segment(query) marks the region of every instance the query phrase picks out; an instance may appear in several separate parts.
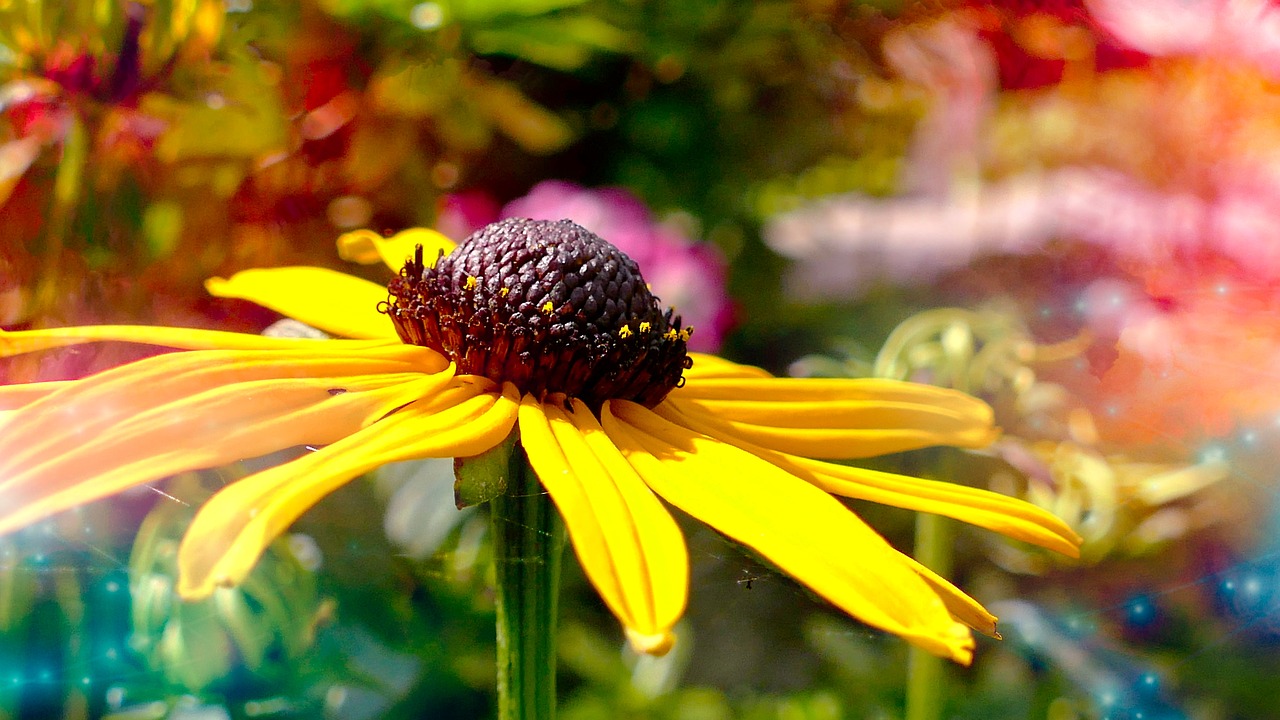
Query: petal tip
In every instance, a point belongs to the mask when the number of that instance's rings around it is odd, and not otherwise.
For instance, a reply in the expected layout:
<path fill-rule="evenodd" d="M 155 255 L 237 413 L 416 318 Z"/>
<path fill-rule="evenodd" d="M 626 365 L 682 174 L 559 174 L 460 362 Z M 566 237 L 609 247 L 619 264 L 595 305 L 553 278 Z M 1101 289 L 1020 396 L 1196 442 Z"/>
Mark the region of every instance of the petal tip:
<path fill-rule="evenodd" d="M 218 297 L 226 297 L 225 292 L 230 283 L 230 280 L 220 277 L 212 277 L 205 280 L 204 287 L 209 294 Z"/>
<path fill-rule="evenodd" d="M 397 272 L 408 258 L 412 257 L 416 246 L 422 246 L 424 259 L 430 266 L 441 253 L 449 254 L 457 244 L 439 232 L 426 228 L 415 227 L 403 230 L 388 238 L 368 229 L 361 229 L 345 233 L 337 239 L 338 256 L 347 261 L 363 264 L 375 264 L 381 260 L 392 272 Z"/>
<path fill-rule="evenodd" d="M 913 632 L 896 631 L 913 645 L 936 656 L 967 666 L 971 664 L 975 653 L 976 643 L 969 627 L 961 622 L 954 621 L 944 626 L 936 626 L 927 630 L 922 628 Z"/>
<path fill-rule="evenodd" d="M 379 262 L 380 256 L 376 248 L 376 243 L 382 238 L 372 231 L 367 229 L 361 229 L 341 234 L 336 241 L 339 256 L 342 260 L 359 264 L 373 264 Z"/>
<path fill-rule="evenodd" d="M 971 664 L 974 656 L 976 643 L 968 626 L 956 622 L 943 639 L 946 649 L 946 657 L 959 664 L 966 666 Z"/>
<path fill-rule="evenodd" d="M 183 601 L 190 602 L 200 601 L 211 597 L 218 588 L 227 586 L 220 582 L 216 582 L 207 577 L 202 578 L 197 581 L 190 573 L 180 571 L 176 589 L 179 596 Z"/>
<path fill-rule="evenodd" d="M 631 628 L 626 628 L 625 633 L 631 648 L 638 653 L 646 654 L 660 657 L 668 653 L 674 645 L 676 638 L 675 634 L 669 630 L 656 633 L 642 633 Z"/>
<path fill-rule="evenodd" d="M 1081 545 L 1083 540 L 1079 535 L 1075 535 L 1067 540 L 1070 541 L 1060 548 L 1057 548 L 1060 553 L 1071 559 L 1081 559 Z"/>
<path fill-rule="evenodd" d="M 997 624 L 998 619 L 992 616 L 988 619 L 984 618 L 984 622 L 969 624 L 971 628 L 987 637 L 997 640 L 1003 639 L 998 630 Z"/>

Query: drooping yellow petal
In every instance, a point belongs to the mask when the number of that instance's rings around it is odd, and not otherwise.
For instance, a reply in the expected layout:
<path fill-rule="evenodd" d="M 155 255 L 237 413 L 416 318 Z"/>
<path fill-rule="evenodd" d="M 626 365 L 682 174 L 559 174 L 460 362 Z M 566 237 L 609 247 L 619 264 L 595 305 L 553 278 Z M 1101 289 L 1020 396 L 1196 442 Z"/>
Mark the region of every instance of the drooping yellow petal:
<path fill-rule="evenodd" d="M 953 617 L 974 629 L 996 639 L 1002 639 L 996 628 L 997 618 L 978 602 L 948 581 L 914 559 L 904 554 L 901 559 L 918 574 L 940 597 Z"/>
<path fill-rule="evenodd" d="M 277 352 L 215 351 L 167 354 L 132 363 L 68 385 L 14 412 L 6 420 L 6 430 L 0 438 L 0 534 L 71 507 L 186 470 L 211 467 L 293 446 L 333 442 L 449 382 L 454 374 L 427 354 L 428 364 L 415 367 L 404 352 L 389 347 L 372 356 L 318 358 Z"/>
<path fill-rule="evenodd" d="M 732 444 L 830 493 L 949 517 L 1075 557 L 1079 556 L 1080 537 L 1061 519 L 1044 509 L 1027 502 L 989 491 L 951 483 L 823 462 L 785 453 L 755 444 L 738 433 L 736 427 L 699 413 L 685 413 L 685 403 L 669 400 L 655 408 L 655 412 L 670 421 Z"/>
<path fill-rule="evenodd" d="M 991 425 L 975 423 L 971 418 L 959 416 L 927 406 L 891 405 L 879 402 L 861 402 L 761 403 L 752 407 L 742 403 L 724 404 L 690 401 L 681 403 L 682 410 L 689 414 L 716 421 L 737 434 L 764 446 L 810 457 L 841 459 L 863 458 L 939 445 L 966 447 L 982 447 L 990 443 L 996 435 Z M 759 415 L 763 421 L 756 423 L 729 419 L 738 414 Z"/>
<path fill-rule="evenodd" d="M 266 547 L 315 503 L 356 476 L 391 462 L 428 457 L 472 456 L 485 451 L 502 441 L 514 427 L 519 399 L 518 391 L 508 383 L 501 394 L 491 387 L 458 378 L 435 398 L 408 406 L 371 426 L 291 462 L 248 476 L 216 493 L 197 514 L 180 545 L 178 593 L 189 600 L 207 597 L 219 586 L 238 583 L 246 577 Z"/>
<path fill-rule="evenodd" d="M 67 380 L 10 385 L 0 385 L 0 433 L 5 433 L 4 428 L 12 415 L 16 414 L 16 410 L 61 389 L 68 384 Z"/>
<path fill-rule="evenodd" d="M 990 412 L 985 403 L 967 394 L 954 390 L 918 383 L 880 378 L 785 378 L 749 376 L 721 377 L 702 378 L 697 382 L 690 382 L 677 391 L 681 399 L 769 402 L 796 402 L 862 400 L 936 405 L 961 413 L 983 414 Z M 737 365 L 738 369 L 750 367 Z"/>
<path fill-rule="evenodd" d="M 15 410 L 30 403 L 43 398 L 69 385 L 69 381 L 51 381 L 10 385 L 0 385 L 0 410 Z"/>
<path fill-rule="evenodd" d="M 719 425 L 762 446 L 808 457 L 835 458 L 862 458 L 938 445 L 982 448 L 997 437 L 991 408 L 982 401 L 957 391 L 912 383 L 878 379 L 831 380 L 821 379 L 721 379 L 691 380 L 668 397 L 686 413 Z"/>
<path fill-rule="evenodd" d="M 324 390 L 342 388 L 332 379 L 355 376 L 385 376 L 409 373 L 434 374 L 446 370 L 448 362 L 429 349 L 396 344 L 349 354 L 331 345 L 304 346 L 308 352 L 219 350 L 176 353 L 158 356 L 121 366 L 69 384 L 21 409 L 22 424 L 0 439 L 0 480 L 7 479 L 5 474 L 63 453 L 67 444 L 79 445 L 99 438 L 146 411 L 210 390 L 239 383 L 290 378 L 326 379 Z M 261 394 L 243 396 L 240 404 L 249 406 L 263 399 Z M 311 347 L 328 347 L 328 354 L 310 352 Z M 221 419 L 214 416 L 207 416 L 212 422 Z"/>
<path fill-rule="evenodd" d="M 614 400 L 606 403 L 601 415 L 604 429 L 648 485 L 664 499 L 730 537 L 750 547 L 843 610 L 869 624 L 901 636 L 932 653 L 964 663 L 971 661 L 974 643 L 967 627 L 953 619 L 942 599 L 895 550 L 851 512 L 825 492 L 744 451 L 672 423 L 635 403 Z"/>
<path fill-rule="evenodd" d="M 352 276 L 325 268 L 297 266 L 291 267 L 246 270 L 235 274 L 230 279 L 212 278 L 205 282 L 206 290 L 214 296 L 247 300 L 339 337 L 362 339 L 396 338 L 396 334 L 391 319 L 377 311 L 379 303 L 385 302 L 388 296 L 386 287 Z"/>
<path fill-rule="evenodd" d="M 0 331 L 0 358 L 80 344 L 103 342 L 125 342 L 187 350 L 225 349 L 232 350 L 264 350 L 279 349 L 303 352 L 308 351 L 324 354 L 336 348 L 355 350 L 398 344 L 399 340 L 393 337 L 374 340 L 324 340 L 272 337 L 236 332 L 157 326 L 104 325 L 100 326 L 84 326 L 18 331 Z"/>
<path fill-rule="evenodd" d="M 337 242 L 339 256 L 346 261 L 364 264 L 373 264 L 381 261 L 394 273 L 399 272 L 403 265 L 414 256 L 417 246 L 422 246 L 424 263 L 431 268 L 441 253 L 447 255 L 456 247 L 456 243 L 439 232 L 423 228 L 412 228 L 400 232 L 388 238 L 366 229 L 346 233 L 340 236 Z"/>
<path fill-rule="evenodd" d="M 736 363 L 714 355 L 692 352 L 687 354 L 693 362 L 692 367 L 683 372 L 685 379 L 699 381 L 712 378 L 771 378 L 771 374 L 760 368 Z"/>
<path fill-rule="evenodd" d="M 688 557 L 683 538 L 674 520 L 608 438 L 589 409 L 577 399 L 570 414 L 554 403 L 542 404 L 530 395 L 522 402 L 519 418 L 522 443 L 533 467 L 562 515 L 575 551 L 586 574 L 623 626 L 635 650 L 660 656 L 669 650 L 674 640 L 672 628 L 684 611 L 688 589 Z"/>

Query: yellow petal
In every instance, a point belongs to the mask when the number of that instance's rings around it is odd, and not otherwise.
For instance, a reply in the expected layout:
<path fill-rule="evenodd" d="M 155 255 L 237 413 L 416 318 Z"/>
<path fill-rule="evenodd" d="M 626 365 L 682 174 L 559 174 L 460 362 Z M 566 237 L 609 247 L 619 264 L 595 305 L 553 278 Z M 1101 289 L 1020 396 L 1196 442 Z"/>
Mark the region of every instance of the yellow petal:
<path fill-rule="evenodd" d="M 14 410 L 35 401 L 43 398 L 69 385 L 69 381 L 51 381 L 10 385 L 0 385 L 0 410 Z"/>
<path fill-rule="evenodd" d="M 614 400 L 605 405 L 602 420 L 604 429 L 649 486 L 670 503 L 751 548 L 837 606 L 866 623 L 901 636 L 932 653 L 964 663 L 971 661 L 974 643 L 967 627 L 953 619 L 943 601 L 897 551 L 830 495 L 748 453 L 672 423 L 637 404 Z"/>
<path fill-rule="evenodd" d="M 0 433 L 5 433 L 4 428 L 12 415 L 16 414 L 17 409 L 43 398 L 67 385 L 69 381 L 50 381 L 46 382 L 29 383 L 13 385 L 0 385 Z"/>
<path fill-rule="evenodd" d="M 522 402 L 519 419 L 522 442 L 531 464 L 562 515 L 583 570 L 625 628 L 637 651 L 660 655 L 669 650 L 675 637 L 670 631 L 684 611 L 688 588 L 688 559 L 683 537 L 671 516 L 610 441 L 589 409 L 580 401 L 574 400 L 572 414 L 553 403 L 542 404 L 530 396 Z"/>
<path fill-rule="evenodd" d="M 358 353 L 345 353 L 331 345 L 308 346 L 332 350 L 328 354 L 309 352 L 220 350 L 164 354 L 121 366 L 67 385 L 19 410 L 22 424 L 0 440 L 0 476 L 9 479 L 8 473 L 63 454 L 67 445 L 78 446 L 101 439 L 103 434 L 125 427 L 130 420 L 153 409 L 208 391 L 255 381 L 294 378 L 325 379 L 323 390 L 342 388 L 336 379 L 354 376 L 386 376 L 410 373 L 435 374 L 449 368 L 447 361 L 429 349 L 400 345 L 366 349 Z M 239 404 L 252 413 L 254 405 L 268 399 L 259 394 L 243 394 Z M 191 418 L 177 418 L 173 421 L 216 422 L 220 417 L 202 412 Z"/>
<path fill-rule="evenodd" d="M 99 342 L 128 342 L 162 347 L 192 350 L 216 349 L 261 350 L 279 349 L 304 352 L 327 353 L 336 348 L 354 350 L 399 344 L 399 339 L 392 337 L 375 340 L 323 340 L 271 337 L 235 332 L 156 326 L 104 325 L 56 328 L 21 331 L 0 331 L 0 358 L 80 344 Z"/>
<path fill-rule="evenodd" d="M 389 348 L 380 357 L 294 357 L 277 352 L 217 351 L 168 354 L 140 361 L 68 385 L 14 412 L 6 420 L 6 430 L 0 440 L 0 534 L 62 510 L 183 471 L 219 465 L 298 445 L 332 442 L 451 381 L 452 368 L 423 372 L 393 355 L 404 355 Z"/>
<path fill-rule="evenodd" d="M 447 255 L 457 246 L 454 242 L 439 232 L 423 228 L 412 228 L 400 232 L 387 239 L 370 230 L 359 230 L 343 234 L 337 241 L 339 256 L 346 261 L 367 264 L 382 262 L 394 273 L 398 273 L 405 263 L 414 256 L 417 247 L 422 245 L 424 262 L 428 267 L 432 267 L 441 253 Z"/>
<path fill-rule="evenodd" d="M 841 380 L 744 378 L 692 380 L 670 397 L 684 413 L 704 419 L 762 446 L 809 457 L 836 458 L 861 458 L 937 445 L 981 448 L 996 438 L 991 407 L 976 398 L 952 390 L 898 381 L 874 379 Z"/>
<path fill-rule="evenodd" d="M 508 383 L 501 394 L 482 385 L 469 384 L 459 377 L 448 389 L 431 400 L 413 404 L 363 430 L 291 462 L 248 476 L 218 492 L 197 514 L 180 545 L 178 591 L 187 600 L 208 597 L 219 586 L 239 583 L 247 576 L 266 547 L 316 502 L 357 476 L 390 462 L 420 458 L 476 455 L 493 447 L 509 434 L 515 422 L 519 399 L 516 388 Z"/>
<path fill-rule="evenodd" d="M 298 266 L 292 267 L 246 270 L 235 274 L 230 279 L 212 278 L 205 282 L 207 291 L 214 296 L 248 300 L 333 335 L 349 338 L 366 339 L 396 338 L 396 332 L 389 317 L 379 312 L 377 307 L 389 297 L 386 287 L 352 276 L 325 268 Z"/>
<path fill-rule="evenodd" d="M 945 579 L 909 556 L 902 555 L 903 562 L 914 569 L 920 576 L 941 598 L 953 617 L 974 629 L 996 639 L 1002 639 L 996 628 L 997 618 L 988 611 L 982 605 Z"/>
<path fill-rule="evenodd" d="M 881 378 L 785 378 L 745 376 L 711 377 L 688 383 L 679 391 L 681 399 L 692 399 L 734 401 L 746 398 L 754 401 L 777 402 L 807 402 L 827 400 L 860 400 L 910 403 L 936 405 L 959 412 L 983 414 L 986 404 L 971 396 L 955 390 L 917 383 Z M 749 366 L 734 365 L 741 369 Z"/>
<path fill-rule="evenodd" d="M 686 370 L 683 374 L 686 380 L 698 380 L 714 378 L 768 378 L 773 377 L 766 371 L 757 367 L 738 364 L 714 355 L 690 352 L 689 356 L 693 362 L 692 367 Z"/>
<path fill-rule="evenodd" d="M 730 443 L 830 493 L 949 517 L 1078 558 L 1081 538 L 1061 519 L 1044 509 L 1027 502 L 989 491 L 951 483 L 817 461 L 773 450 L 753 443 L 736 433 L 736 429 L 699 414 L 684 413 L 685 403 L 668 400 L 655 408 L 655 412 L 672 422 Z"/>

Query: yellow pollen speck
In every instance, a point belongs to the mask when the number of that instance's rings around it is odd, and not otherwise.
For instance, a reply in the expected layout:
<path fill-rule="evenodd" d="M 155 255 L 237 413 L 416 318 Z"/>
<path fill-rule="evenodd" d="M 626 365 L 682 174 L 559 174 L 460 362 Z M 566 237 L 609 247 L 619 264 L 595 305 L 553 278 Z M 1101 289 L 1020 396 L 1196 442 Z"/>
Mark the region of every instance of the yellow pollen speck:
<path fill-rule="evenodd" d="M 619 329 L 618 333 L 620 337 L 625 338 L 630 337 L 633 333 L 628 325 L 624 325 L 623 327 Z"/>
<path fill-rule="evenodd" d="M 692 328 L 688 328 L 680 331 L 679 334 L 679 339 L 687 342 L 690 338 L 692 332 Z"/>
<path fill-rule="evenodd" d="M 672 329 L 668 329 L 664 334 L 664 339 L 669 340 L 674 340 L 678 338 L 679 334 L 676 330 Z"/>
<path fill-rule="evenodd" d="M 502 287 L 499 292 L 499 293 L 501 297 L 505 297 L 509 294 L 510 290 L 510 289 L 506 287 Z"/>
<path fill-rule="evenodd" d="M 465 289 L 470 290 L 475 289 L 477 285 L 477 281 L 476 277 L 468 275 L 465 285 Z"/>
<path fill-rule="evenodd" d="M 551 314 L 554 310 L 554 306 L 551 301 L 547 301 L 541 308 L 544 313 Z"/>

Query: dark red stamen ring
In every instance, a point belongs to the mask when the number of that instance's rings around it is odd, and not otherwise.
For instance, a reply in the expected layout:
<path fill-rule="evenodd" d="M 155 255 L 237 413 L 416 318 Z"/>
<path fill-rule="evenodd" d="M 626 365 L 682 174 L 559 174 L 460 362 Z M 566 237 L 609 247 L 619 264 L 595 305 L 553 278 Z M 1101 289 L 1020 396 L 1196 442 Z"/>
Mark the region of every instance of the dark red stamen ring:
<path fill-rule="evenodd" d="M 459 373 L 484 376 L 500 383 L 507 381 L 538 398 L 560 391 L 598 409 L 605 399 L 628 399 L 653 407 L 683 381 L 682 372 L 693 365 L 686 348 L 692 328 L 681 328 L 681 318 L 670 309 L 662 311 L 633 261 L 606 240 L 567 220 L 553 222 L 513 218 L 484 227 L 429 267 L 420 249 L 389 285 L 390 299 L 380 309 L 390 316 L 402 341 L 435 349 L 456 363 Z"/>

